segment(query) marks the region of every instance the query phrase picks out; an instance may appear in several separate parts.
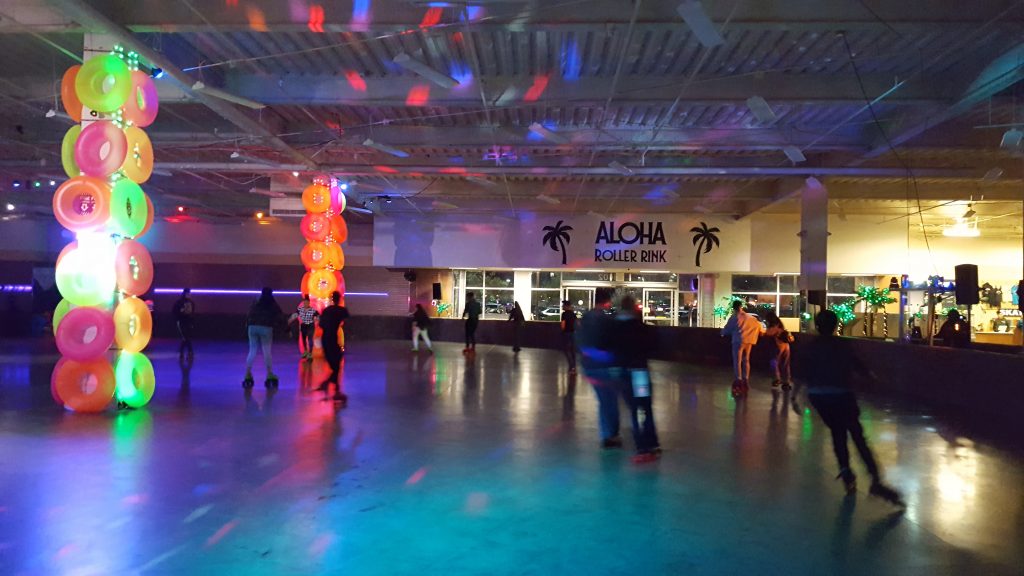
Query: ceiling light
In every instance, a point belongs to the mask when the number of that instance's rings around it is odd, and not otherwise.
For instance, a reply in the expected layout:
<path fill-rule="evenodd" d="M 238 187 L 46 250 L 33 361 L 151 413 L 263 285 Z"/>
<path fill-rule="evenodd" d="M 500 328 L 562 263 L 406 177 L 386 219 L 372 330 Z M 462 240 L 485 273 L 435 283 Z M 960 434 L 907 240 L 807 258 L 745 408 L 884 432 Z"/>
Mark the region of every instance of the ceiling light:
<path fill-rule="evenodd" d="M 409 71 L 419 75 L 432 82 L 444 88 L 451 89 L 459 86 L 459 82 L 455 79 L 433 68 L 427 64 L 413 58 L 406 53 L 402 52 L 395 56 L 392 61 L 396 64 Z"/>
<path fill-rule="evenodd" d="M 12 184 L 13 188 L 20 188 L 21 186 L 21 182 L 17 180 L 14 180 Z"/>
<path fill-rule="evenodd" d="M 700 2 L 693 0 L 689 0 L 684 2 L 677 7 L 677 11 L 703 46 L 710 48 L 724 44 L 724 39 L 719 32 L 704 10 Z"/>
<path fill-rule="evenodd" d="M 621 174 L 625 176 L 632 176 L 634 173 L 630 168 L 621 163 L 617 161 L 612 161 L 607 166 L 615 170 Z"/>
<path fill-rule="evenodd" d="M 1024 132 L 1023 132 L 1015 128 L 1005 131 L 1001 139 L 1000 147 L 1004 149 L 1015 149 L 1019 147 L 1024 137 Z"/>
<path fill-rule="evenodd" d="M 972 223 L 965 218 L 958 218 L 954 224 L 943 227 L 943 236 L 952 237 L 980 237 L 980 231 L 977 226 L 977 222 L 976 218 Z"/>
<path fill-rule="evenodd" d="M 560 204 L 560 200 L 556 198 L 549 196 L 545 194 L 539 194 L 536 198 L 546 203 L 554 205 L 556 204 Z"/>
<path fill-rule="evenodd" d="M 292 171 L 293 178 L 294 177 L 299 177 L 300 173 L 297 171 Z"/>
<path fill-rule="evenodd" d="M 754 95 L 750 97 L 745 101 L 748 108 L 757 120 L 766 124 L 771 123 L 777 120 L 777 116 L 763 97 Z"/>
<path fill-rule="evenodd" d="M 231 153 L 230 156 L 231 159 L 236 159 L 240 157 L 240 153 L 236 150 Z"/>
<path fill-rule="evenodd" d="M 789 160 L 794 164 L 798 164 L 806 161 L 806 157 L 798 147 L 789 145 L 782 148 L 782 150 Z"/>
<path fill-rule="evenodd" d="M 568 140 L 564 137 L 541 125 L 541 124 L 534 122 L 529 126 L 529 130 L 533 133 L 538 135 L 550 141 L 562 144 L 567 144 Z"/>
<path fill-rule="evenodd" d="M 185 211 L 185 207 L 180 205 L 178 207 L 177 205 L 177 210 L 179 213 L 183 213 Z"/>
<path fill-rule="evenodd" d="M 50 181 L 49 179 L 49 186 L 51 186 L 51 187 L 56 185 L 56 181 L 51 179 Z"/>
<path fill-rule="evenodd" d="M 238 96 L 217 88 L 207 86 L 202 82 L 197 81 L 192 85 L 191 89 L 198 92 L 253 109 L 264 109 L 266 105 L 244 97 Z"/>
<path fill-rule="evenodd" d="M 392 199 L 390 196 L 383 196 L 382 199 L 386 204 L 391 204 L 393 200 Z"/>
<path fill-rule="evenodd" d="M 153 79 L 159 79 L 165 76 L 165 71 L 161 68 L 151 68 L 150 74 Z"/>
<path fill-rule="evenodd" d="M 5 207 L 8 212 L 13 211 L 17 208 L 16 207 L 15 205 L 11 203 L 7 203 Z"/>
<path fill-rule="evenodd" d="M 402 150 L 383 144 L 375 142 L 371 139 L 367 139 L 363 141 L 362 145 L 388 154 L 400 158 L 408 158 L 409 154 Z"/>
<path fill-rule="evenodd" d="M 47 118 L 52 118 L 56 116 L 57 114 L 56 110 L 55 110 L 51 108 L 46 111 L 45 116 Z"/>
<path fill-rule="evenodd" d="M 264 212 L 260 211 L 257 211 L 255 215 L 256 219 L 263 219 L 264 217 Z"/>
<path fill-rule="evenodd" d="M 347 183 L 341 183 L 339 186 L 340 190 L 345 191 L 347 191 L 349 187 L 349 184 Z"/>

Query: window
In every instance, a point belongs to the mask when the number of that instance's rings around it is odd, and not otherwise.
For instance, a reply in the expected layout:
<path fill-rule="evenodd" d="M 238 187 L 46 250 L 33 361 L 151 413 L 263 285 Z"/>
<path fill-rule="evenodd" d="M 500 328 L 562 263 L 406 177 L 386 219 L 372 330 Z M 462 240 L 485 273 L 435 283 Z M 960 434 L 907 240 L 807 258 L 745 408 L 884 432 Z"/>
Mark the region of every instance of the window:
<path fill-rule="evenodd" d="M 681 326 L 692 326 L 697 325 L 698 321 L 697 313 L 698 291 L 700 285 L 698 276 L 694 274 L 678 275 L 678 298 L 677 302 L 678 310 L 678 320 L 677 324 Z"/>
<path fill-rule="evenodd" d="M 597 281 L 606 282 L 614 280 L 614 274 L 610 272 L 564 272 L 562 275 L 562 282 L 573 281 Z"/>
<path fill-rule="evenodd" d="M 828 276 L 826 285 L 828 293 L 845 294 L 855 294 L 856 290 L 857 278 L 850 276 Z"/>
<path fill-rule="evenodd" d="M 672 283 L 676 282 L 678 277 L 675 273 L 642 272 L 637 273 L 625 273 L 625 281 L 630 282 Z"/>
<path fill-rule="evenodd" d="M 560 320 L 561 304 L 561 272 L 539 271 L 532 274 L 532 292 L 531 296 L 532 310 L 532 320 L 551 321 L 556 321 Z"/>
<path fill-rule="evenodd" d="M 489 288 L 513 289 L 514 285 L 514 272 L 496 272 L 488 271 L 484 273 L 484 285 Z"/>
<path fill-rule="evenodd" d="M 511 272 L 488 272 L 470 270 L 465 272 L 466 276 L 466 293 L 474 292 L 483 306 L 483 318 L 493 318 L 504 317 L 512 307 L 514 302 L 513 280 L 515 275 Z"/>
<path fill-rule="evenodd" d="M 776 276 L 768 276 L 746 275 L 736 274 L 732 276 L 732 291 L 736 293 L 776 292 L 778 287 Z"/>
<path fill-rule="evenodd" d="M 770 311 L 783 318 L 793 318 L 798 316 L 798 302 L 797 275 L 781 275 L 769 276 L 747 275 L 733 275 L 732 287 L 734 295 L 744 300 L 747 304 L 746 309 L 757 314 L 763 319 L 766 313 Z"/>
<path fill-rule="evenodd" d="M 561 289 L 561 272 L 541 271 L 532 273 L 532 288 L 537 289 Z"/>

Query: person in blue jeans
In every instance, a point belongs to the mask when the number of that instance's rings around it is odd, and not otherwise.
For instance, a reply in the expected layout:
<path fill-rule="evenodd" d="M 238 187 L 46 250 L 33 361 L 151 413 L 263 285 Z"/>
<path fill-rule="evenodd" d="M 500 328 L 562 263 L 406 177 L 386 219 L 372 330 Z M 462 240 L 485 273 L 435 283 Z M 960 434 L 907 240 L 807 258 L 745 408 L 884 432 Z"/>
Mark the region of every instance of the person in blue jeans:
<path fill-rule="evenodd" d="M 575 333 L 580 354 L 580 359 L 584 374 L 593 387 L 598 400 L 599 423 L 601 438 L 602 448 L 618 448 L 622 446 L 622 440 L 620 434 L 619 397 L 619 381 L 621 370 L 614 363 L 613 340 L 614 318 L 610 313 L 612 293 L 610 289 L 598 288 L 595 293 L 595 307 L 583 315 Z"/>
<path fill-rule="evenodd" d="M 261 349 L 266 368 L 266 375 L 265 386 L 269 388 L 278 386 L 278 378 L 272 371 L 272 347 L 274 327 L 280 324 L 284 315 L 280 307 L 274 298 L 272 288 L 264 287 L 258 300 L 251 305 L 247 318 L 247 324 L 249 344 L 249 351 L 246 362 L 246 374 L 243 384 L 243 388 L 251 388 L 254 384 L 252 369 L 258 349 Z"/>
<path fill-rule="evenodd" d="M 636 450 L 634 462 L 639 463 L 655 461 L 660 457 L 661 451 L 653 414 L 651 384 L 648 367 L 648 361 L 653 351 L 655 344 L 652 328 L 643 322 L 641 312 L 634 297 L 626 295 L 622 298 L 617 315 L 614 320 L 615 363 L 620 369 L 620 387 L 625 400 L 630 409 L 632 429 Z"/>

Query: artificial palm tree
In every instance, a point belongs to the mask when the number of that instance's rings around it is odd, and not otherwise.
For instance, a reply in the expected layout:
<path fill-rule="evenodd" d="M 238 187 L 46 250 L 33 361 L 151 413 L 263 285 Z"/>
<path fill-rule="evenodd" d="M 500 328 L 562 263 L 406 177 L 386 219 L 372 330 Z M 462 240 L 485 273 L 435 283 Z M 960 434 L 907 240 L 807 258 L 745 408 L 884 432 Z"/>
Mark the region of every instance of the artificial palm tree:
<path fill-rule="evenodd" d="M 542 244 L 548 244 L 551 249 L 562 254 L 562 265 L 566 265 L 567 254 L 565 245 L 569 243 L 571 239 L 568 232 L 574 229 L 568 225 L 563 225 L 563 221 L 559 220 L 555 226 L 544 226 L 543 229 L 546 233 L 543 238 Z"/>
<path fill-rule="evenodd" d="M 709 253 L 714 245 L 715 248 L 720 245 L 719 240 L 715 233 L 720 232 L 719 228 L 715 227 L 709 228 L 705 222 L 700 222 L 701 226 L 691 228 L 691 232 L 695 234 L 693 238 L 693 244 L 697 247 L 695 263 L 697 267 L 700 267 L 700 258 L 702 253 Z"/>

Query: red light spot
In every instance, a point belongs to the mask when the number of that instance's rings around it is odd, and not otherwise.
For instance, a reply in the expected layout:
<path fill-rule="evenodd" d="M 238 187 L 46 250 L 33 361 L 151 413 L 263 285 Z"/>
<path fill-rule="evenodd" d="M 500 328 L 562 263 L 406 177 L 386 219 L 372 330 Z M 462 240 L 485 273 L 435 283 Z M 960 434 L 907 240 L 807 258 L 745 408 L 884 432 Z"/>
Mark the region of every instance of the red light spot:
<path fill-rule="evenodd" d="M 267 32 L 268 30 L 265 18 L 263 11 L 256 7 L 252 6 L 246 6 L 246 13 L 250 28 L 255 31 L 262 32 Z"/>
<path fill-rule="evenodd" d="M 238 5 L 238 0 L 225 0 L 225 6 L 230 7 L 237 7 Z"/>
<path fill-rule="evenodd" d="M 216 544 L 225 536 L 237 526 L 238 522 L 237 520 L 232 520 L 224 525 L 206 540 L 205 545 L 206 547 L 210 547 Z"/>
<path fill-rule="evenodd" d="M 453 39 L 456 43 L 461 44 L 463 41 L 463 33 L 461 32 L 455 32 L 453 35 Z"/>
<path fill-rule="evenodd" d="M 414 177 L 422 177 L 425 175 L 421 172 L 411 172 L 410 171 L 409 176 Z"/>
<path fill-rule="evenodd" d="M 439 170 L 440 173 L 445 174 L 464 174 L 468 171 L 462 167 L 444 167 Z"/>
<path fill-rule="evenodd" d="M 524 96 L 523 100 L 526 102 L 530 102 L 537 101 L 546 89 L 549 81 L 549 75 L 536 75 L 533 84 Z"/>
<path fill-rule="evenodd" d="M 406 101 L 406 106 L 424 106 L 429 100 L 430 87 L 424 84 L 420 84 L 411 88 L 407 96 Z"/>
<path fill-rule="evenodd" d="M 414 485 L 421 481 L 428 471 L 427 467 L 422 467 L 413 473 L 407 480 L 405 484 L 408 486 Z"/>
<path fill-rule="evenodd" d="M 437 25 L 440 21 L 442 14 L 442 9 L 439 7 L 433 7 L 428 9 L 420 25 L 421 28 L 425 28 Z"/>
<path fill-rule="evenodd" d="M 373 167 L 377 172 L 393 174 L 397 174 L 398 172 L 397 170 L 388 166 L 378 165 Z"/>
<path fill-rule="evenodd" d="M 353 89 L 360 92 L 367 92 L 367 86 L 365 81 L 359 73 L 354 70 L 345 70 L 345 78 Z"/>
<path fill-rule="evenodd" d="M 309 7 L 309 18 L 308 27 L 311 32 L 322 33 L 324 32 L 323 26 L 324 22 L 324 10 L 322 6 L 313 4 Z"/>

